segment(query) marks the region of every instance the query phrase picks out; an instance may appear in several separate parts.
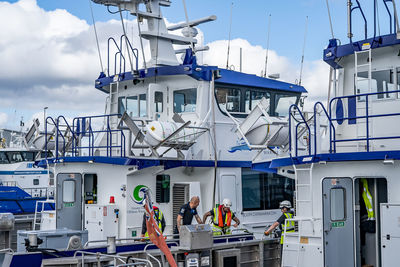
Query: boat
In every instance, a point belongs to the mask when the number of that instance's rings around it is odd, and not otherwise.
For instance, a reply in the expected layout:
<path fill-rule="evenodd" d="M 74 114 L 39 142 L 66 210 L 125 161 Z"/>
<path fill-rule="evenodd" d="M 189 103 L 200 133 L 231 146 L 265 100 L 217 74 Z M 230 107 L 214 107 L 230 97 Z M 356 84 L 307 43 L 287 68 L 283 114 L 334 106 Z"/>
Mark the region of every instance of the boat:
<path fill-rule="evenodd" d="M 144 211 L 145 191 L 155 195 L 154 202 L 164 214 L 166 222 L 165 234 L 167 243 L 179 264 L 200 263 L 204 266 L 220 266 L 230 257 L 238 264 L 244 263 L 273 266 L 279 265 L 279 239 L 261 240 L 266 225 L 274 223 L 279 214 L 279 204 L 282 200 L 294 198 L 294 181 L 271 170 L 267 172 L 253 168 L 253 161 L 266 161 L 288 153 L 289 137 L 289 106 L 298 103 L 307 90 L 302 86 L 213 66 L 198 65 L 196 54 L 209 48 L 197 46 L 195 26 L 217 19 L 213 16 L 166 27 L 160 8 L 168 8 L 173 3 L 163 0 L 92 0 L 95 3 L 127 11 L 146 24 L 139 24 L 139 43 L 133 45 L 125 33 L 119 38 L 108 38 L 107 67 L 95 81 L 95 88 L 105 93 L 107 101 L 105 114 L 77 117 L 68 122 L 64 116 L 46 118 L 44 138 L 44 151 L 54 150 L 43 159 L 37 162 L 37 166 L 53 170 L 55 180 L 55 213 L 48 212 L 40 224 L 40 231 L 19 232 L 17 253 L 5 252 L 3 266 L 15 266 L 28 259 L 35 266 L 54 266 L 58 264 L 83 264 L 94 261 L 100 266 L 113 259 L 115 264 L 130 264 L 130 258 L 142 265 L 166 264 L 163 255 L 150 242 L 142 241 L 140 235 Z M 200 196 L 199 214 L 203 214 L 228 198 L 232 200 L 232 209 L 241 222 L 241 228 L 233 231 L 234 235 L 207 239 L 211 232 L 204 226 L 185 228 L 188 236 L 194 235 L 209 241 L 196 244 L 193 239 L 186 240 L 191 246 L 184 248 L 182 241 L 173 235 L 177 215 L 181 206 L 189 201 L 192 196 Z M 150 59 L 143 58 L 142 40 L 147 40 L 151 48 Z M 174 50 L 176 44 L 186 48 Z M 143 61 L 143 69 L 137 66 Z M 182 29 L 182 35 L 175 33 Z M 176 55 L 182 55 L 182 61 Z"/>
<path fill-rule="evenodd" d="M 265 167 L 276 170 L 281 175 L 294 178 L 296 182 L 296 198 L 295 215 L 293 219 L 287 220 L 294 222 L 297 230 L 293 232 L 285 232 L 281 266 L 311 267 L 316 266 L 378 266 L 385 267 L 398 265 L 396 252 L 400 249 L 396 220 L 400 215 L 399 185 L 398 181 L 400 148 L 398 140 L 400 133 L 399 123 L 400 108 L 398 71 L 400 64 L 398 57 L 400 45 L 400 35 L 396 5 L 392 2 L 393 13 L 388 13 L 390 24 L 386 35 L 377 35 L 377 24 L 375 19 L 373 36 L 368 35 L 366 18 L 362 41 L 354 41 L 352 30 L 354 24 L 353 17 L 359 11 L 363 17 L 366 3 L 361 5 L 359 1 L 348 1 L 349 43 L 344 44 L 335 39 L 329 40 L 329 44 L 323 53 L 325 62 L 330 66 L 332 80 L 331 84 L 332 96 L 325 105 L 320 102 L 315 103 L 314 109 L 308 121 L 297 105 L 290 106 L 290 157 L 280 157 L 267 162 L 253 163 L 260 168 Z M 298 140 L 306 138 L 307 142 L 305 150 L 298 150 Z M 299 124 L 306 125 L 307 130 L 302 134 L 297 130 Z M 377 19 L 378 2 L 374 1 L 374 18 Z M 389 2 L 383 1 L 384 7 L 389 8 Z"/>

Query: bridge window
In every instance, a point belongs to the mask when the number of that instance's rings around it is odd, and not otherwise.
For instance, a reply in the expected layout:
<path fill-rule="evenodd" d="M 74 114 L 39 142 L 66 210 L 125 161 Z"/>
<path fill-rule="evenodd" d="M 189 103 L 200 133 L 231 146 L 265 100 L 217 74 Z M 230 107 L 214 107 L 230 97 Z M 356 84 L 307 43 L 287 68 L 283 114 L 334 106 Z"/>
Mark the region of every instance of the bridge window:
<path fill-rule="evenodd" d="M 6 152 L 0 152 L 0 164 L 8 164 L 9 162 L 9 161 L 5 153 Z"/>
<path fill-rule="evenodd" d="M 138 108 L 139 107 L 138 100 L 138 96 L 130 96 L 126 98 L 126 111 L 130 117 L 139 117 L 139 113 Z"/>
<path fill-rule="evenodd" d="M 356 93 L 359 94 L 371 93 L 375 93 L 375 92 L 379 93 L 371 99 L 378 99 L 391 98 L 390 94 L 386 94 L 383 92 L 393 91 L 397 90 L 393 80 L 393 70 L 381 70 L 379 71 L 375 71 L 371 72 L 371 82 L 370 80 L 371 92 L 369 89 L 369 77 L 367 71 L 362 72 L 358 72 L 357 78 L 356 89 Z M 358 100 L 361 101 L 365 101 L 365 97 L 359 97 Z"/>
<path fill-rule="evenodd" d="M 178 90 L 174 91 L 173 96 L 174 103 L 173 104 L 174 113 L 194 112 L 196 111 L 197 95 L 197 89 L 195 88 L 190 88 L 192 89 L 188 89 Z"/>
<path fill-rule="evenodd" d="M 139 116 L 142 117 L 146 117 L 147 115 L 147 107 L 146 94 L 140 94 L 139 97 Z"/>
<path fill-rule="evenodd" d="M 11 164 L 12 163 L 16 163 L 21 162 L 23 161 L 22 154 L 21 156 L 20 152 L 6 152 L 8 158 Z"/>
<path fill-rule="evenodd" d="M 242 168 L 242 202 L 244 211 L 258 210 L 279 209 L 279 203 L 284 200 L 293 200 L 294 190 L 294 180 L 272 173 L 265 173 L 252 170 L 249 168 Z"/>
<path fill-rule="evenodd" d="M 241 90 L 237 89 L 223 88 L 217 88 L 216 91 L 217 103 L 218 101 L 219 106 L 222 111 L 235 112 L 241 112 L 240 103 L 241 105 Z"/>
<path fill-rule="evenodd" d="M 161 92 L 155 92 L 154 99 L 155 103 L 154 108 L 154 112 L 161 113 L 159 112 L 163 112 L 163 93 Z"/>
<path fill-rule="evenodd" d="M 297 100 L 298 97 L 293 95 L 277 94 L 275 96 L 275 115 L 281 117 L 282 117 L 288 116 L 290 106 L 293 104 L 296 104 Z"/>
<path fill-rule="evenodd" d="M 34 152 L 23 151 L 22 153 L 21 151 L 24 161 L 34 161 Z"/>
<path fill-rule="evenodd" d="M 245 101 L 245 112 L 248 113 L 256 107 L 256 106 L 261 100 L 264 96 L 270 103 L 270 92 L 260 91 L 247 90 L 246 92 Z"/>

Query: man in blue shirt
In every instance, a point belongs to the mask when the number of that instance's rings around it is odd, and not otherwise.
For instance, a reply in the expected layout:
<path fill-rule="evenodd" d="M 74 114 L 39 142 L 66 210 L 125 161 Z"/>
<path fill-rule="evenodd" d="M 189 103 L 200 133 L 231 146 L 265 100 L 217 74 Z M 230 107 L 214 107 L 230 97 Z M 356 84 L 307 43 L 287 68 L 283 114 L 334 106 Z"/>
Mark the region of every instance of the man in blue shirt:
<path fill-rule="evenodd" d="M 174 234 L 180 233 L 179 232 L 181 225 L 191 225 L 192 223 L 193 217 L 196 217 L 195 218 L 198 223 L 198 224 L 202 224 L 202 221 L 200 217 L 197 212 L 196 208 L 199 206 L 200 200 L 198 196 L 193 196 L 188 203 L 185 204 L 181 207 L 179 212 L 177 216 L 177 226 L 174 230 Z"/>

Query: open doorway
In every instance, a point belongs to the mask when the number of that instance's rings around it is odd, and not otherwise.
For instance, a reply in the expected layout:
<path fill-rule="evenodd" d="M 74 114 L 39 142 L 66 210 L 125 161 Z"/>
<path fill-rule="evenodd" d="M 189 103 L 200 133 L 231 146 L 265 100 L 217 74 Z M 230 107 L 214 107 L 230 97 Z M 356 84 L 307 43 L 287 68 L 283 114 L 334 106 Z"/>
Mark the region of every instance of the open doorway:
<path fill-rule="evenodd" d="M 381 266 L 380 243 L 380 203 L 387 203 L 387 182 L 385 178 L 357 177 L 355 180 L 355 219 L 356 241 L 356 259 L 358 267 L 371 266 L 376 267 Z"/>

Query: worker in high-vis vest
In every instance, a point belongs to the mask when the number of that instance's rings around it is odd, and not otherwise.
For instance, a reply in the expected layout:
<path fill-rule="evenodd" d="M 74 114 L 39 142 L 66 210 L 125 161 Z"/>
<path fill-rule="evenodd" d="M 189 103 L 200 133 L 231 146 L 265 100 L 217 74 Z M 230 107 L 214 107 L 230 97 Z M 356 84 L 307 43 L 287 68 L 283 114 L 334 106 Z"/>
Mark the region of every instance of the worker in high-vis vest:
<path fill-rule="evenodd" d="M 363 198 L 366 209 L 367 210 L 368 220 L 375 220 L 375 216 L 373 206 L 373 200 L 368 188 L 368 183 L 367 179 L 363 178 L 361 180 L 363 188 L 362 198 Z"/>
<path fill-rule="evenodd" d="M 286 228 L 286 233 L 295 232 L 295 225 L 294 221 L 290 221 L 287 219 L 291 219 L 293 218 L 293 214 L 291 210 L 292 207 L 290 202 L 291 201 L 285 200 L 280 203 L 280 208 L 282 212 L 282 214 L 275 223 L 271 225 L 264 233 L 265 235 L 269 235 L 275 228 L 279 226 L 281 230 L 281 244 L 285 243 L 284 242 L 284 232 Z"/>
<path fill-rule="evenodd" d="M 211 210 L 204 214 L 203 219 L 203 223 L 206 223 L 207 217 L 212 216 L 212 224 L 213 235 L 228 235 L 232 234 L 231 230 L 231 226 L 237 228 L 240 223 L 240 221 L 230 209 L 232 205 L 232 201 L 227 198 L 223 200 L 223 204 L 218 206 L 218 207 Z M 232 226 L 232 219 L 235 222 Z"/>
<path fill-rule="evenodd" d="M 166 225 L 166 223 L 163 214 L 159 209 L 158 207 L 154 206 L 153 207 L 154 213 L 156 221 L 160 230 L 163 232 L 164 232 Z M 144 214 L 143 218 L 141 236 L 147 238 L 148 238 L 148 235 L 146 221 L 146 214 Z"/>

